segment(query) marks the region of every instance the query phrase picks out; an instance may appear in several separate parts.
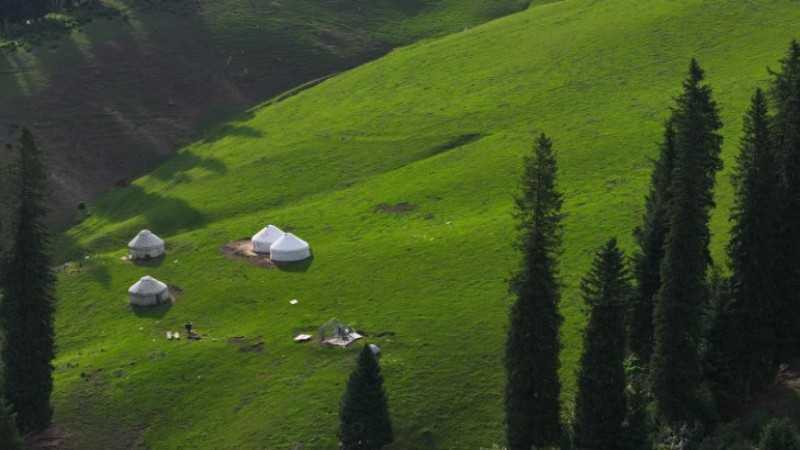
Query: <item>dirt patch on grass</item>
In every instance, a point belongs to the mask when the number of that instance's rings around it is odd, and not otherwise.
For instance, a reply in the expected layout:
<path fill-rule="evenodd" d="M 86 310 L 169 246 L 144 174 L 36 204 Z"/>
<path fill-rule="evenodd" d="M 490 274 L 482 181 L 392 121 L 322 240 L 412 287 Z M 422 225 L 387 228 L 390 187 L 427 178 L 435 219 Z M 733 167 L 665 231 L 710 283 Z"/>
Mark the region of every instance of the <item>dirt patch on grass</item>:
<path fill-rule="evenodd" d="M 227 341 L 227 344 L 238 345 L 238 352 L 250 352 L 263 353 L 265 346 L 265 342 L 262 340 L 254 341 L 249 341 L 245 338 L 240 336 L 238 337 L 229 338 Z"/>
<path fill-rule="evenodd" d="M 729 419 L 739 419 L 741 423 L 748 424 L 748 431 L 754 435 L 758 433 L 760 429 L 770 417 L 786 417 L 790 419 L 796 424 L 800 424 L 800 360 L 790 365 L 779 374 L 774 385 L 768 390 L 759 394 L 731 413 Z"/>
<path fill-rule="evenodd" d="M 268 254 L 263 254 L 255 253 L 250 239 L 241 239 L 241 240 L 230 242 L 222 246 L 220 250 L 227 258 L 235 260 L 245 260 L 264 268 L 271 268 L 276 267 L 276 264 L 270 259 Z"/>
<path fill-rule="evenodd" d="M 374 211 L 378 212 L 405 213 L 412 212 L 417 209 L 417 205 L 411 204 L 406 202 L 402 202 L 395 205 L 391 205 L 383 203 L 375 206 Z"/>
<path fill-rule="evenodd" d="M 250 352 L 263 353 L 265 346 L 264 341 L 260 341 L 254 344 L 241 345 L 238 352 Z"/>
<path fill-rule="evenodd" d="M 71 450 L 73 447 L 69 445 L 68 435 L 60 429 L 58 425 L 52 425 L 47 428 L 39 432 L 26 436 L 25 440 L 29 449 L 34 450 Z"/>

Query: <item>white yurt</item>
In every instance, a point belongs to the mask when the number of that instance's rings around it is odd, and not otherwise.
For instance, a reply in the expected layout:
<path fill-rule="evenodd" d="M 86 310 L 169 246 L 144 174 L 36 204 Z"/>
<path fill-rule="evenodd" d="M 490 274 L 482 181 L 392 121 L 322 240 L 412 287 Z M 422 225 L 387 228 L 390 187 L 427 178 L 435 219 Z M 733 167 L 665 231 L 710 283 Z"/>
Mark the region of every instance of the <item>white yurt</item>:
<path fill-rule="evenodd" d="M 298 261 L 311 257 L 309 244 L 291 233 L 287 233 L 271 245 L 270 252 L 270 259 L 277 262 L 285 262 Z"/>
<path fill-rule="evenodd" d="M 169 302 L 169 295 L 168 288 L 166 284 L 149 276 L 144 276 L 129 288 L 130 303 L 135 306 L 154 306 Z"/>
<path fill-rule="evenodd" d="M 270 253 L 270 246 L 282 237 L 285 233 L 277 227 L 270 224 L 253 236 L 251 241 L 253 250 L 254 252 L 267 254 Z"/>
<path fill-rule="evenodd" d="M 154 258 L 164 255 L 164 241 L 150 231 L 145 229 L 140 231 L 129 243 L 130 255 L 132 259 L 147 259 Z"/>

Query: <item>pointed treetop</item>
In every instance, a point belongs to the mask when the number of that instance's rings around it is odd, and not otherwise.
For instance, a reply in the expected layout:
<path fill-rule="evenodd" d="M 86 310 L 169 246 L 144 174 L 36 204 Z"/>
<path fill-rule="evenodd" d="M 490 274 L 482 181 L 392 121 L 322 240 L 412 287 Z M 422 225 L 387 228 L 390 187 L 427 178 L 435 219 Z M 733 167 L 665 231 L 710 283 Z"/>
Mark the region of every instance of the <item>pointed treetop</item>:
<path fill-rule="evenodd" d="M 793 39 L 790 44 L 790 58 L 793 59 L 800 59 L 800 45 L 796 39 Z"/>
<path fill-rule="evenodd" d="M 689 72 L 686 80 L 684 84 L 685 87 L 693 86 L 697 86 L 705 77 L 704 71 L 700 66 L 698 62 L 695 58 L 692 58 L 690 64 Z"/>
<path fill-rule="evenodd" d="M 541 132 L 537 138 L 536 141 L 537 147 L 544 147 L 548 148 L 552 146 L 552 141 L 548 138 L 544 132 Z"/>

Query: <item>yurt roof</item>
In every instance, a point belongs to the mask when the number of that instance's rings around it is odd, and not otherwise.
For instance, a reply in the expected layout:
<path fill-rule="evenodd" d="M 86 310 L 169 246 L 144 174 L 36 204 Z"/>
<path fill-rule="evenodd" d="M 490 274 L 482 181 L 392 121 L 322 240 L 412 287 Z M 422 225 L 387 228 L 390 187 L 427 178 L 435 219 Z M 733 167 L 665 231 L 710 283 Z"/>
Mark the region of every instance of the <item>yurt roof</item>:
<path fill-rule="evenodd" d="M 149 276 L 144 276 L 129 288 L 129 293 L 138 296 L 144 296 L 158 294 L 164 292 L 167 288 L 166 284 Z"/>
<path fill-rule="evenodd" d="M 272 244 L 271 249 L 281 251 L 289 251 L 303 249 L 309 247 L 309 244 L 291 233 L 286 233 L 285 235 Z"/>
<path fill-rule="evenodd" d="M 284 235 L 284 232 L 277 227 L 271 224 L 265 227 L 253 236 L 252 240 L 256 241 L 265 240 L 263 241 L 273 242 L 275 241 Z"/>
<path fill-rule="evenodd" d="M 164 241 L 150 231 L 146 229 L 142 230 L 129 242 L 128 247 L 131 248 L 148 248 L 157 247 L 163 245 Z"/>

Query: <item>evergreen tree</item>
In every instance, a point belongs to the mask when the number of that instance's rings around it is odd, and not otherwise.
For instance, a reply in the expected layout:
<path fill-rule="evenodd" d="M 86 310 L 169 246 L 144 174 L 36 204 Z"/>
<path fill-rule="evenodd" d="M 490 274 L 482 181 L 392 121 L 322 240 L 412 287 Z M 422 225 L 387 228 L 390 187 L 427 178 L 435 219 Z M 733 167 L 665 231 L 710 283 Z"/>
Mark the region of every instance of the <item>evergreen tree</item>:
<path fill-rule="evenodd" d="M 719 157 L 722 138 L 717 132 L 722 127 L 710 87 L 703 82 L 704 74 L 696 61 L 692 59 L 689 72 L 673 113 L 675 156 L 673 175 L 670 185 L 669 229 L 665 243 L 661 271 L 661 282 L 654 313 L 654 351 L 652 361 L 652 390 L 659 414 L 668 424 L 693 423 L 700 410 L 697 393 L 702 379 L 700 356 L 701 314 L 706 302 L 706 271 L 710 261 L 708 248 L 710 237 L 708 226 L 710 210 L 713 206 L 713 190 L 716 172 L 723 166 Z"/>
<path fill-rule="evenodd" d="M 745 343 L 738 335 L 742 317 L 738 305 L 734 300 L 731 287 L 731 280 L 722 275 L 721 271 L 715 267 L 710 280 L 710 317 L 703 357 L 703 375 L 719 411 L 732 406 L 738 402 L 744 389 L 742 371 L 741 345 Z"/>
<path fill-rule="evenodd" d="M 510 290 L 516 297 L 516 303 L 511 307 L 505 357 L 507 376 L 505 403 L 507 441 L 510 450 L 523 450 L 557 445 L 561 438 L 559 361 L 561 316 L 559 312 L 560 284 L 558 280 L 557 257 L 561 244 L 561 207 L 564 199 L 555 187 L 557 167 L 551 141 L 542 133 L 536 140 L 532 155 L 524 158 L 521 191 L 516 198 L 516 217 L 520 235 L 517 247 L 522 253 L 521 265 L 509 282 Z"/>
<path fill-rule="evenodd" d="M 652 450 L 653 446 L 651 436 L 651 425 L 647 409 L 648 395 L 640 383 L 633 383 L 629 385 L 626 400 L 628 409 L 626 423 L 624 428 L 625 440 L 625 448 L 628 450 Z"/>
<path fill-rule="evenodd" d="M 780 221 L 782 228 L 782 236 L 777 257 L 782 270 L 778 275 L 782 281 L 781 286 L 780 322 L 778 326 L 781 359 L 785 362 L 800 356 L 800 329 L 797 325 L 800 321 L 800 44 L 793 40 L 788 54 L 781 62 L 780 71 L 772 72 L 771 97 L 774 104 L 773 133 L 781 161 L 786 197 L 780 212 Z"/>
<path fill-rule="evenodd" d="M 672 124 L 668 121 L 665 126 L 664 139 L 660 147 L 659 159 L 655 162 L 651 180 L 651 187 L 646 199 L 645 214 L 642 220 L 642 225 L 635 230 L 634 234 L 640 250 L 634 258 L 634 272 L 637 283 L 636 293 L 631 298 L 632 302 L 628 322 L 628 343 L 630 351 L 641 361 L 648 363 L 652 355 L 653 341 L 653 316 L 655 297 L 661 285 L 660 268 L 664 253 L 664 244 L 669 227 L 668 207 L 669 203 L 669 190 L 675 158 L 674 133 Z"/>
<path fill-rule="evenodd" d="M 12 411 L 11 408 L 1 396 L 0 398 L 0 450 L 25 450 L 25 444 L 17 429 L 15 422 L 15 416 Z"/>
<path fill-rule="evenodd" d="M 358 358 L 356 366 L 350 375 L 340 409 L 340 424 L 337 434 L 344 450 L 378 450 L 394 441 L 393 431 L 385 392 L 383 386 L 383 379 L 379 364 L 368 345 L 365 345 Z"/>
<path fill-rule="evenodd" d="M 787 419 L 774 419 L 767 424 L 762 433 L 758 448 L 760 450 L 800 450 L 800 435 L 796 427 Z"/>
<path fill-rule="evenodd" d="M 780 269 L 776 256 L 779 252 L 777 237 L 779 221 L 778 212 L 782 205 L 779 161 L 770 136 L 768 110 L 766 97 L 761 90 L 757 90 L 752 99 L 752 105 L 744 120 L 744 134 L 737 159 L 737 167 L 732 177 L 735 191 L 735 199 L 731 214 L 732 225 L 730 242 L 727 249 L 732 271 L 731 282 L 733 311 L 728 311 L 728 316 L 736 322 L 731 335 L 720 337 L 720 341 L 736 345 L 736 351 L 731 353 L 739 358 L 741 384 L 746 394 L 753 390 L 760 390 L 772 381 L 777 371 L 778 352 L 777 321 L 780 312 L 775 304 L 781 294 L 778 288 L 781 281 L 778 277 Z"/>
<path fill-rule="evenodd" d="M 617 242 L 614 237 L 598 251 L 590 271 L 584 278 L 581 286 L 584 301 L 590 309 L 589 321 L 584 331 L 584 347 L 580 362 L 580 370 L 578 376 L 578 390 L 575 402 L 575 416 L 573 424 L 575 450 L 625 450 L 623 434 L 623 424 L 626 414 L 626 404 L 625 399 L 626 379 L 624 363 L 625 353 L 623 306 L 628 289 L 628 275 L 623 253 L 617 246 Z"/>
<path fill-rule="evenodd" d="M 30 131 L 23 126 L 20 138 L 20 157 L 18 165 L 20 189 L 20 199 L 14 233 L 14 242 L 3 271 L 5 290 L 3 299 L 0 303 L 0 325 L 5 334 L 1 354 L 4 367 L 2 393 L 13 406 L 17 414 L 17 422 L 20 429 L 27 431 L 39 430 L 49 424 L 52 416 L 50 397 L 52 389 L 52 361 L 54 357 L 54 328 L 53 324 L 55 279 L 50 267 L 48 232 L 42 220 L 46 212 L 45 206 L 48 174 Z"/>

